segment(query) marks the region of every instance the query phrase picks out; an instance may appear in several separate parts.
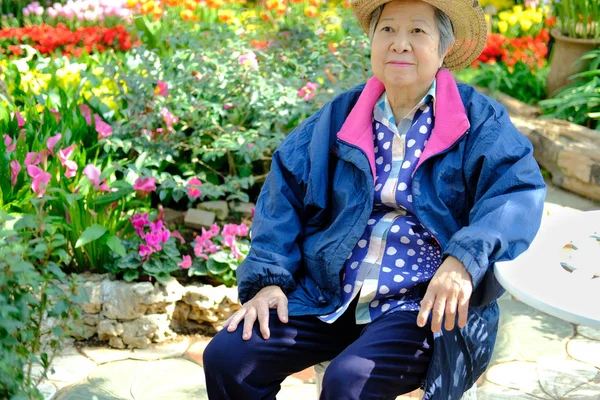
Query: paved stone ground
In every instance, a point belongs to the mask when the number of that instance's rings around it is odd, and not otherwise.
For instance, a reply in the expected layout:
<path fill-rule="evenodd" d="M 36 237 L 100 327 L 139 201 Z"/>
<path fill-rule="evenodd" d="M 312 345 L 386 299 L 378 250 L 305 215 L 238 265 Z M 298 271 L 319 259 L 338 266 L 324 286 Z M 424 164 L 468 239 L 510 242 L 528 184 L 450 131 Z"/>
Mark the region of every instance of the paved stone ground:
<path fill-rule="evenodd" d="M 477 396 L 478 400 L 531 399 L 600 400 L 600 331 L 571 324 L 538 311 L 505 294 L 500 300 L 501 316 L 499 332 L 492 363 L 478 383 Z M 54 363 L 54 372 L 42 386 L 46 399 L 61 400 L 112 400 L 207 399 L 202 366 L 202 354 L 210 339 L 205 337 L 182 337 L 177 341 L 160 345 L 146 350 L 119 350 L 104 348 L 67 348 Z M 550 218 L 560 213 L 600 209 L 600 205 L 554 187 L 549 186 L 544 218 Z M 314 371 L 310 368 L 284 380 L 278 399 L 291 400 L 309 400 L 318 399 Z M 421 398 L 418 391 L 398 398 L 404 400 Z"/>

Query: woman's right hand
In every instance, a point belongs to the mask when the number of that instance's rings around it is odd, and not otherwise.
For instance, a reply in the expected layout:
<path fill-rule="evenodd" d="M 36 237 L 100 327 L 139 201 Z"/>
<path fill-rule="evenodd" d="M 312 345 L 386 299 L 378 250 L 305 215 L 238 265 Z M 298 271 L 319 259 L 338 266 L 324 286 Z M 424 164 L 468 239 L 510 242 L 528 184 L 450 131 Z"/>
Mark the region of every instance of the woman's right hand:
<path fill-rule="evenodd" d="M 277 313 L 279 318 L 282 323 L 287 323 L 288 319 L 288 301 L 286 296 L 279 286 L 272 285 L 263 288 L 250 300 L 243 305 L 242 308 L 235 313 L 224 323 L 224 327 L 228 332 L 232 332 L 236 330 L 241 320 L 244 320 L 243 334 L 242 336 L 243 340 L 249 340 L 252 335 L 252 329 L 257 317 L 263 338 L 267 340 L 270 336 L 269 323 L 269 309 L 277 309 Z"/>

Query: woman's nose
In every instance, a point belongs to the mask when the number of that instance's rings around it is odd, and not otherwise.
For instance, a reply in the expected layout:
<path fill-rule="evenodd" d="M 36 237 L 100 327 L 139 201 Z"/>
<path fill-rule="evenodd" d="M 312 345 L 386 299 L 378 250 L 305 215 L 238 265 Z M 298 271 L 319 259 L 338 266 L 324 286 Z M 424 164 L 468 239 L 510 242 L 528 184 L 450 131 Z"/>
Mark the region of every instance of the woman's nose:
<path fill-rule="evenodd" d="M 392 50 L 396 52 L 400 53 L 411 50 L 411 45 L 406 35 L 399 34 L 394 37 L 391 47 Z"/>

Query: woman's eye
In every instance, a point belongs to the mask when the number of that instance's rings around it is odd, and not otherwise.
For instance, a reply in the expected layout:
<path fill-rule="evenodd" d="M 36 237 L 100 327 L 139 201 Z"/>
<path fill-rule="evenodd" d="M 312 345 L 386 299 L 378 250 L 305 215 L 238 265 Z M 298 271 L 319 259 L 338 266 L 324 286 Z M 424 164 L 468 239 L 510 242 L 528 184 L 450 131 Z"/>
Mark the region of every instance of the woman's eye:
<path fill-rule="evenodd" d="M 413 31 L 413 32 L 418 33 L 424 33 L 424 31 L 420 28 L 415 28 Z"/>
<path fill-rule="evenodd" d="M 392 28 L 391 30 L 391 27 L 387 26 L 384 26 L 381 30 L 381 31 L 386 32 L 391 32 Z"/>

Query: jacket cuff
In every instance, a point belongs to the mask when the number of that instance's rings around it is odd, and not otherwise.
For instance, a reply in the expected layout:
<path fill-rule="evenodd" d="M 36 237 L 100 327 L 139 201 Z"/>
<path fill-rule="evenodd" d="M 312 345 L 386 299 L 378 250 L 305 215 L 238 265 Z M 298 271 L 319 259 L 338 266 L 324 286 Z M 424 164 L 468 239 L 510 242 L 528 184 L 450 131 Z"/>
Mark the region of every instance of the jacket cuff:
<path fill-rule="evenodd" d="M 472 280 L 474 290 L 479 284 L 485 274 L 486 269 L 481 267 L 481 266 L 477 261 L 476 256 L 472 254 L 464 247 L 455 242 L 451 242 L 448 246 L 443 253 L 443 257 L 452 256 L 459 260 L 464 266 L 467 271 L 470 275 Z"/>
<path fill-rule="evenodd" d="M 267 273 L 267 276 L 259 275 L 257 280 L 249 282 L 244 282 L 243 284 L 239 284 L 238 291 L 240 302 L 243 304 L 255 297 L 258 292 L 264 287 L 274 285 L 279 286 L 286 295 L 287 295 L 296 289 L 296 284 L 294 280 L 290 278 L 290 274 L 277 274 Z"/>

